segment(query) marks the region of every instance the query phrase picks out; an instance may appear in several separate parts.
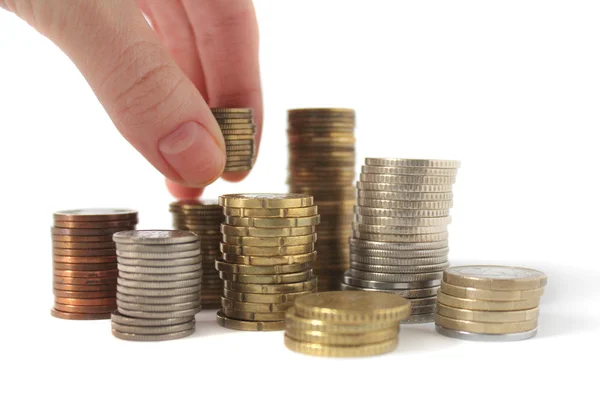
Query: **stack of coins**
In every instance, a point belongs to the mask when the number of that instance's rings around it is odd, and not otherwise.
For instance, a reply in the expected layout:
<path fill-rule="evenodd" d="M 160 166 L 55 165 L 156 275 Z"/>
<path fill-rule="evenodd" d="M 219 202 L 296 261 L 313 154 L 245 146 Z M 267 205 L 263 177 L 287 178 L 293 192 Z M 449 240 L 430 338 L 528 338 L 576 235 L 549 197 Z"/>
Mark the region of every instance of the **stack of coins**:
<path fill-rule="evenodd" d="M 410 303 L 401 297 L 383 293 L 351 292 L 321 292 L 299 298 L 287 313 L 285 344 L 290 350 L 311 355 L 338 357 L 354 357 L 375 355 L 393 351 L 397 346 L 400 321 L 410 316 Z"/>
<path fill-rule="evenodd" d="M 195 314 L 201 310 L 200 293 L 200 286 L 202 275 L 200 242 L 193 232 L 180 231 L 156 230 L 158 231 L 128 231 L 116 233 L 113 237 L 115 242 L 118 260 L 117 309 L 112 315 L 112 334 L 121 339 L 137 341 L 156 341 L 176 339 L 188 336 L 195 332 Z"/>
<path fill-rule="evenodd" d="M 349 265 L 348 253 L 346 240 L 351 235 L 352 213 L 355 197 L 353 185 L 355 174 L 355 113 L 353 109 L 318 108 L 288 110 L 289 172 L 288 181 L 290 192 L 310 194 L 314 197 L 321 216 L 321 222 L 317 230 L 319 238 L 316 249 L 320 255 L 313 267 L 319 279 L 319 291 L 339 290 L 342 277 Z"/>
<path fill-rule="evenodd" d="M 452 205 L 452 188 L 459 165 L 459 161 L 367 158 L 357 185 L 358 196 L 353 227 L 353 236 L 350 240 L 350 269 L 345 276 L 343 290 L 382 290 L 411 299 L 412 316 L 404 322 L 408 323 L 433 322 L 437 291 L 442 277 L 442 271 L 448 267 L 448 237 L 447 226 L 450 222 L 449 211 Z"/>
<path fill-rule="evenodd" d="M 285 311 L 291 306 L 296 298 L 314 292 L 317 286 L 317 279 L 313 277 L 311 264 L 316 258 L 314 247 L 316 240 L 315 227 L 320 221 L 311 196 L 298 194 L 235 194 L 220 196 L 219 203 L 224 207 L 225 223 L 221 225 L 222 239 L 222 260 L 217 261 L 216 267 L 224 283 L 221 311 L 217 314 L 217 320 L 220 325 L 230 329 L 261 331 L 272 330 L 282 330 L 285 326 Z"/>
<path fill-rule="evenodd" d="M 214 308 L 220 308 L 220 300 L 223 288 L 223 283 L 219 277 L 215 267 L 215 263 L 216 259 L 220 253 L 219 247 L 220 237 L 220 225 L 223 220 L 223 208 L 214 201 L 204 201 L 189 200 L 172 203 L 169 210 L 173 213 L 173 225 L 175 229 L 191 231 L 197 235 L 200 240 L 200 244 L 202 255 L 202 269 L 203 271 L 201 289 L 202 293 L 201 299 L 203 309 Z"/>
<path fill-rule="evenodd" d="M 224 172 L 247 171 L 251 170 L 254 162 L 255 140 L 256 126 L 253 121 L 253 108 L 212 108 L 211 110 L 219 125 L 225 140 L 227 160 Z"/>
<path fill-rule="evenodd" d="M 55 303 L 51 313 L 54 317 L 75 320 L 107 319 L 116 307 L 117 259 L 112 234 L 119 231 L 135 229 L 137 222 L 137 211 L 122 209 L 84 209 L 63 211 L 54 214 L 54 225 L 52 229 L 53 247 L 53 288 Z"/>
<path fill-rule="evenodd" d="M 438 294 L 435 322 L 437 332 L 450 337 L 478 341 L 510 341 L 527 339 L 536 335 L 537 330 L 540 300 L 547 281 L 546 275 L 541 272 L 526 268 L 502 266 L 475 265 L 448 268 L 444 273 L 442 284 Z"/>

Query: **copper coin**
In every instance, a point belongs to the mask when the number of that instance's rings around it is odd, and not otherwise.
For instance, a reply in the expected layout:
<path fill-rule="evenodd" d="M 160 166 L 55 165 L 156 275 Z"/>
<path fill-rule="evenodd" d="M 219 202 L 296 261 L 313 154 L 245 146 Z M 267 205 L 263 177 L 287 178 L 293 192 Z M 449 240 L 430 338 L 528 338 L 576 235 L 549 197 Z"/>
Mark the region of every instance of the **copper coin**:
<path fill-rule="evenodd" d="M 117 248 L 113 241 L 107 242 L 69 242 L 53 241 L 53 248 L 56 249 L 82 250 L 93 249 L 112 249 L 113 251 Z"/>
<path fill-rule="evenodd" d="M 54 289 L 53 294 L 57 297 L 75 299 L 102 299 L 107 298 L 116 299 L 116 291 L 114 288 L 111 290 L 98 291 L 90 292 L 76 292 L 72 291 L 58 290 Z"/>
<path fill-rule="evenodd" d="M 67 291 L 81 292 L 85 292 L 100 291 L 98 292 L 107 291 L 116 291 L 116 284 L 91 285 L 78 285 L 68 284 L 54 283 L 52 287 L 56 290 Z M 66 297 L 65 295 L 60 297 Z"/>
<path fill-rule="evenodd" d="M 79 235 L 73 235 L 53 234 L 52 238 L 54 242 L 74 242 L 81 243 L 96 242 L 94 243 L 101 242 L 107 242 L 114 243 L 112 235 L 89 235 L 85 236 Z"/>
<path fill-rule="evenodd" d="M 91 271 L 85 271 L 63 270 L 56 270 L 56 268 L 53 272 L 54 276 L 60 277 L 81 278 L 116 278 L 118 275 L 118 270 L 116 269 L 109 270 Z"/>
<path fill-rule="evenodd" d="M 53 255 L 64 256 L 88 257 L 97 256 L 105 256 L 116 255 L 116 249 L 61 249 L 53 248 Z"/>
<path fill-rule="evenodd" d="M 52 234 L 55 235 L 85 236 L 99 236 L 112 235 L 115 233 L 126 230 L 127 229 L 115 228 L 89 229 L 81 229 L 59 228 L 52 228 Z"/>
<path fill-rule="evenodd" d="M 60 270 L 83 271 L 101 271 L 112 270 L 117 269 L 117 262 L 101 263 L 87 263 L 83 264 L 73 263 L 68 263 L 54 262 L 53 265 L 54 270 Z"/>
<path fill-rule="evenodd" d="M 120 228 L 123 230 L 130 230 L 135 229 L 136 223 L 137 225 L 137 220 L 126 220 L 122 221 L 93 222 L 83 222 L 61 221 L 54 221 L 54 227 L 58 228 L 81 229 L 103 229 Z"/>
<path fill-rule="evenodd" d="M 56 276 L 56 274 L 53 278 L 53 283 L 56 284 L 84 285 L 103 285 L 116 284 L 118 278 L 112 277 L 97 278 L 77 277 L 70 277 Z"/>
<path fill-rule="evenodd" d="M 56 318 L 72 320 L 93 320 L 106 319 L 110 319 L 112 313 L 90 313 L 86 314 L 78 313 L 65 312 L 57 310 L 53 308 L 51 311 L 51 315 Z"/>
<path fill-rule="evenodd" d="M 116 309 L 116 298 L 108 298 L 86 299 L 75 299 L 71 298 L 55 297 L 55 302 L 57 303 L 76 306 L 114 306 L 114 309 Z"/>
<path fill-rule="evenodd" d="M 92 208 L 88 209 L 78 209 L 59 211 L 53 214 L 54 220 L 57 221 L 74 221 L 78 222 L 99 221 L 115 221 L 137 219 L 137 211 L 129 209 L 117 208 Z"/>
<path fill-rule="evenodd" d="M 117 256 L 108 256 L 86 257 L 79 257 L 63 256 L 53 255 L 53 261 L 55 262 L 71 264 L 94 264 L 109 263 L 113 263 L 117 261 Z"/>
<path fill-rule="evenodd" d="M 55 303 L 54 308 L 56 310 L 65 312 L 86 314 L 89 313 L 101 313 L 112 312 L 117 308 L 111 305 L 97 306 L 80 306 L 64 304 L 59 303 Z"/>

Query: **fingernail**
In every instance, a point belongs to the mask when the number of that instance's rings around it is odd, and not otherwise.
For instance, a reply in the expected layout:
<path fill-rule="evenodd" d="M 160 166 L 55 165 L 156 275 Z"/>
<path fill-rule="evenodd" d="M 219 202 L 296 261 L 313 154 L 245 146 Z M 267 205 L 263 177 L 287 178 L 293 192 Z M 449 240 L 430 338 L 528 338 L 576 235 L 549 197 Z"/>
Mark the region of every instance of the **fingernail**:
<path fill-rule="evenodd" d="M 160 140 L 159 145 L 159 149 L 165 159 L 184 181 L 186 185 L 193 187 L 201 187 L 211 183 L 220 176 L 224 168 L 226 159 L 224 151 L 212 134 L 208 131 L 199 123 L 190 121 L 182 124 L 172 133 Z"/>

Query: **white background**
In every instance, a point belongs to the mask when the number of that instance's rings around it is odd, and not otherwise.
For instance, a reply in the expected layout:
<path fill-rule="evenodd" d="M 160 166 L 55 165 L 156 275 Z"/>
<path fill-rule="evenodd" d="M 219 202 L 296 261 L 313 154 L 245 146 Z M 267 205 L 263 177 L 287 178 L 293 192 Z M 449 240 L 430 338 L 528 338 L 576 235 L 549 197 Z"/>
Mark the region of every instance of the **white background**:
<path fill-rule="evenodd" d="M 393 354 L 365 359 L 321 359 L 292 353 L 283 346 L 283 333 L 243 333 L 217 327 L 211 310 L 198 315 L 197 334 L 185 340 L 149 344 L 120 341 L 110 336 L 110 321 L 65 321 L 52 318 L 50 225 L 53 210 L 94 206 L 134 207 L 140 211 L 140 228 L 170 228 L 169 197 L 161 176 L 119 135 L 77 70 L 56 47 L 11 14 L 0 12 L 0 160 L 2 225 L 0 230 L 2 297 L 1 335 L 2 399 L 41 396 L 68 398 L 178 398 L 182 395 L 205 398 L 313 398 L 387 395 L 395 397 L 498 398 L 568 394 L 571 399 L 591 391 L 598 371 L 594 365 L 599 355 L 599 288 L 598 134 L 600 130 L 600 5 L 595 1 L 275 1 L 259 0 L 256 4 L 261 33 L 261 56 L 266 115 L 261 155 L 250 177 L 240 184 L 218 182 L 207 190 L 207 198 L 231 192 L 286 192 L 286 109 L 307 106 L 354 107 L 357 111 L 357 158 L 384 156 L 461 159 L 450 235 L 451 263 L 503 263 L 538 268 L 550 277 L 541 308 L 539 335 L 533 340 L 511 343 L 471 343 L 438 336 L 431 324 L 407 327 L 401 331 L 399 348 Z"/>

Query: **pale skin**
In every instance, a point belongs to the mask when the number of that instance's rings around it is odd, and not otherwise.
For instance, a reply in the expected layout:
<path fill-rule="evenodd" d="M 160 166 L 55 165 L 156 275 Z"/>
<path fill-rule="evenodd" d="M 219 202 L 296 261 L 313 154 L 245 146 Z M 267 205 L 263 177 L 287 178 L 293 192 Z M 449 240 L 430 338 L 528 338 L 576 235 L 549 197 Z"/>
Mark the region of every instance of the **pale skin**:
<path fill-rule="evenodd" d="M 166 177 L 167 187 L 174 196 L 181 199 L 196 198 L 201 195 L 203 188 L 221 176 L 228 181 L 239 181 L 246 177 L 247 172 L 223 173 L 225 162 L 225 144 L 218 125 L 210 111 L 209 107 L 252 107 L 257 128 L 256 144 L 260 143 L 262 124 L 262 98 L 258 57 L 258 29 L 252 0 L 0 0 L 0 6 L 14 13 L 51 40 L 68 55 L 84 76 L 119 131 L 146 159 Z M 152 26 L 145 21 L 145 14 Z"/>

